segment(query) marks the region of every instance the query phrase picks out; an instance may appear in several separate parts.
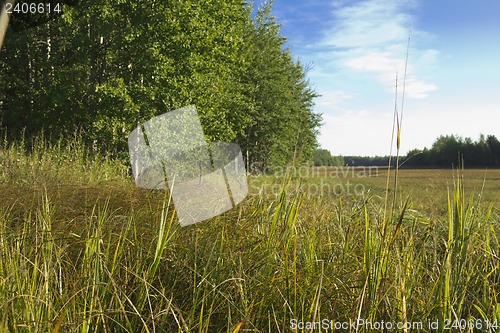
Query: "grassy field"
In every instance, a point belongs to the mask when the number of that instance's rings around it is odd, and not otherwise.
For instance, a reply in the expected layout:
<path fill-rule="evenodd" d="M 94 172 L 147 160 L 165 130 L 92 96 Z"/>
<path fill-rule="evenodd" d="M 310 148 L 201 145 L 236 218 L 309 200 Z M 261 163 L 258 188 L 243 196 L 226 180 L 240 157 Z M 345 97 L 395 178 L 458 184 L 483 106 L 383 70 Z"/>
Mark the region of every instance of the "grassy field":
<path fill-rule="evenodd" d="M 396 192 L 393 170 L 387 187 L 387 170 L 355 168 L 293 169 L 249 177 L 250 196 L 237 208 L 203 223 L 180 229 L 167 193 L 136 188 L 124 165 L 103 156 L 90 155 L 79 141 L 49 145 L 40 140 L 29 153 L 19 145 L 3 145 L 0 154 L 0 332 L 366 332 L 370 331 L 473 332 L 496 332 L 500 323 L 500 170 L 399 170 Z"/>

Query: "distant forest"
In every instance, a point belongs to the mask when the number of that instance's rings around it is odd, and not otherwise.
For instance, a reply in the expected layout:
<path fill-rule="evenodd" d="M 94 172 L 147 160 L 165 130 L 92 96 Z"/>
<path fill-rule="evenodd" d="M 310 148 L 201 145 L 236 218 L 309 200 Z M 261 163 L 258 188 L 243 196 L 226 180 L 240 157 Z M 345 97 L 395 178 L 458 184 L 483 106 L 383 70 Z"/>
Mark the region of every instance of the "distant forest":
<path fill-rule="evenodd" d="M 13 13 L 0 56 L 0 128 L 8 140 L 29 139 L 43 132 L 46 138 L 74 137 L 75 133 L 83 138 L 91 149 L 127 158 L 127 136 L 139 124 L 157 115 L 192 104 L 197 106 L 204 131 L 210 141 L 237 142 L 251 165 L 281 165 L 311 161 L 317 144 L 316 138 L 321 121 L 321 116 L 313 112 L 313 100 L 317 95 L 306 78 L 305 67 L 295 59 L 280 32 L 280 25 L 272 13 L 271 2 L 259 8 L 256 14 L 250 3 L 242 0 L 150 1 L 115 0 L 64 0 L 59 7 L 61 13 L 43 14 Z"/>
<path fill-rule="evenodd" d="M 500 167 L 500 141 L 493 135 L 484 136 L 482 134 L 476 142 L 469 138 L 464 138 L 454 135 L 445 135 L 439 137 L 433 144 L 431 148 L 415 149 L 409 151 L 407 155 L 399 157 L 399 166 L 404 167 L 427 168 L 445 168 L 460 165 L 462 159 L 465 167 L 489 167 L 496 168 Z M 345 165 L 354 166 L 388 166 L 389 156 L 332 156 L 328 150 L 322 149 L 317 149 L 314 158 L 314 165 L 318 166 L 322 165 L 339 166 Z M 391 166 L 395 166 L 396 161 L 393 157 Z"/>
<path fill-rule="evenodd" d="M 493 135 L 484 136 L 482 134 L 476 142 L 469 138 L 464 138 L 454 135 L 445 135 L 438 138 L 434 143 L 430 149 L 424 148 L 423 150 L 417 149 L 411 150 L 403 160 L 407 160 L 404 166 L 421 167 L 448 167 L 455 165 L 462 164 L 458 161 L 463 160 L 465 167 L 500 167 L 500 141 Z"/>

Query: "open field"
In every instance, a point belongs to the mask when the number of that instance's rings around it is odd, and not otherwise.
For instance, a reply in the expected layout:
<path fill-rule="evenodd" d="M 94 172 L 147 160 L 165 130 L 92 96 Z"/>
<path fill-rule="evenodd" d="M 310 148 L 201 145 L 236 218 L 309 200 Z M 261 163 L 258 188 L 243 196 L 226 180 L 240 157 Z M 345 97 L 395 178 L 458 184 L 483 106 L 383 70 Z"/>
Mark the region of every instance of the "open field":
<path fill-rule="evenodd" d="M 400 169 L 398 173 L 398 200 L 403 201 L 409 196 L 415 208 L 426 213 L 430 216 L 446 216 L 448 195 L 452 191 L 457 178 L 460 177 L 466 194 L 474 197 L 485 205 L 493 204 L 500 207 L 500 169 L 466 169 L 457 174 L 450 165 L 450 169 Z M 287 174 L 291 176 L 291 182 L 293 187 L 308 193 L 308 197 L 321 196 L 335 197 L 342 196 L 347 197 L 376 196 L 385 197 L 388 172 L 386 167 L 323 167 L 309 168 L 303 167 L 283 169 L 264 173 L 269 177 L 254 177 L 250 185 L 251 193 L 256 194 L 260 191 L 267 193 L 274 193 L 280 187 L 275 185 L 280 178 Z M 391 170 L 389 182 L 389 190 L 393 196 L 395 171 Z"/>
<path fill-rule="evenodd" d="M 0 154 L 0 332 L 262 332 L 405 331 L 396 324 L 405 321 L 408 331 L 435 332 L 496 332 L 500 323 L 500 170 L 400 170 L 394 204 L 394 177 L 392 172 L 386 199 L 387 169 L 323 169 L 323 175 L 312 169 L 298 169 L 294 172 L 249 177 L 250 196 L 237 208 L 205 222 L 185 228 L 179 228 L 172 206 L 164 192 L 143 190 L 135 187 L 126 167 L 104 156 L 91 156 L 78 141 L 67 145 L 39 145 L 29 154 L 18 146 L 2 146 Z"/>

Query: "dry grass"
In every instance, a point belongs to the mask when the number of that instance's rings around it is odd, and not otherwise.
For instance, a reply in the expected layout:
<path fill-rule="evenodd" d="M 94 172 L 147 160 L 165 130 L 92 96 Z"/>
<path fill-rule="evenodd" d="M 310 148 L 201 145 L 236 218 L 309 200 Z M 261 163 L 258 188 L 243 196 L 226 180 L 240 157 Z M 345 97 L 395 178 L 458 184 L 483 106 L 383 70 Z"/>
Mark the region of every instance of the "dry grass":
<path fill-rule="evenodd" d="M 50 147 L 42 145 L 30 155 L 15 145 L 0 149 L 0 308 L 0 330 L 12 332 L 271 332 L 309 331 L 330 332 L 335 329 L 301 330 L 292 323 L 329 321 L 330 325 L 363 319 L 375 322 L 422 321 L 440 321 L 440 331 L 445 331 L 446 320 L 463 319 L 468 325 L 452 331 L 479 331 L 472 324 L 500 321 L 499 215 L 498 202 L 500 171 L 400 170 L 398 177 L 400 186 L 394 210 L 384 213 L 385 171 L 369 176 L 356 173 L 335 177 L 289 176 L 251 178 L 251 195 L 235 209 L 205 222 L 184 228 L 179 227 L 165 192 L 138 190 L 120 165 L 104 157 L 88 157 L 80 143 L 74 141 L 71 146 Z M 346 190 L 347 181 L 364 189 L 360 194 L 334 193 L 332 184 L 342 184 Z M 313 193 L 323 181 L 325 191 Z M 358 326 L 357 331 L 374 331 L 365 326 Z M 267 182 L 273 190 L 262 190 Z M 425 325 L 421 331 L 431 332 Z"/>

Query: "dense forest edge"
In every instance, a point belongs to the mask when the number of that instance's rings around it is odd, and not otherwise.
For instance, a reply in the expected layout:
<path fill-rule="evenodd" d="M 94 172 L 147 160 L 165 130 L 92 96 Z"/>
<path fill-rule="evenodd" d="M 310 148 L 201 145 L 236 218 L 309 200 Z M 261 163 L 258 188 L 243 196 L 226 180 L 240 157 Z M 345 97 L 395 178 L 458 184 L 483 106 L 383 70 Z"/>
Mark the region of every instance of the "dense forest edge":
<path fill-rule="evenodd" d="M 208 140 L 234 142 L 239 144 L 251 170 L 291 164 L 311 164 L 317 166 L 388 166 L 389 156 L 334 156 L 326 149 L 318 148 L 317 136 L 322 116 L 314 112 L 314 99 L 318 96 L 305 76 L 307 67 L 295 59 L 280 32 L 280 24 L 272 13 L 272 0 L 255 11 L 250 1 L 163 3 L 158 2 L 142 3 L 116 0 L 80 1 L 59 1 L 58 13 L 33 14 L 13 13 L 7 37 L 0 53 L 0 127 L 4 140 L 31 142 L 42 133 L 47 140 L 55 142 L 62 137 L 81 136 L 91 151 L 108 154 L 128 163 L 127 136 L 139 124 L 153 117 L 183 106 L 194 104 L 198 107 L 203 128 Z M 454 135 L 445 135 L 438 138 L 430 148 L 413 149 L 399 159 L 400 166 L 416 168 L 450 167 L 463 158 L 466 167 L 500 167 L 500 141 L 493 135 L 482 136 L 476 141 Z"/>
<path fill-rule="evenodd" d="M 220 1 L 202 1 L 144 2 L 116 0 L 82 1 L 61 1 L 61 12 L 48 15 L 13 13 L 0 56 L 0 125 L 8 139 L 29 142 L 41 133 L 49 140 L 80 135 L 93 151 L 106 153 L 127 161 L 127 136 L 137 125 L 153 117 L 189 105 L 196 104 L 207 141 L 237 142 L 251 165 L 281 165 L 311 161 L 317 142 L 316 138 L 322 117 L 313 111 L 313 100 L 317 95 L 306 78 L 305 66 L 295 59 L 280 32 L 280 25 L 272 13 L 272 1 L 254 10 L 252 3 L 240 0 Z"/>

